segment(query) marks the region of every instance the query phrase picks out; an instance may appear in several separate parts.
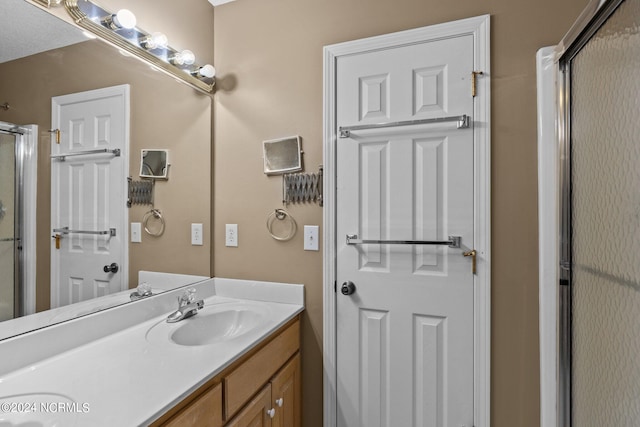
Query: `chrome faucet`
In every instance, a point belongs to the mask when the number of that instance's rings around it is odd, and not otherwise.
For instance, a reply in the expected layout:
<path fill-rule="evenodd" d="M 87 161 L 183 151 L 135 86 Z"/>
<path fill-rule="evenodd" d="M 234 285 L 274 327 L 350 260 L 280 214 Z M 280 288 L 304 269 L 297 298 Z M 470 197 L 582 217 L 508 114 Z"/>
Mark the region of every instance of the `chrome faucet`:
<path fill-rule="evenodd" d="M 178 309 L 167 317 L 167 323 L 174 323 L 195 315 L 198 311 L 204 307 L 204 301 L 202 300 L 195 301 L 195 294 L 196 290 L 193 288 L 184 291 L 178 298 Z"/>

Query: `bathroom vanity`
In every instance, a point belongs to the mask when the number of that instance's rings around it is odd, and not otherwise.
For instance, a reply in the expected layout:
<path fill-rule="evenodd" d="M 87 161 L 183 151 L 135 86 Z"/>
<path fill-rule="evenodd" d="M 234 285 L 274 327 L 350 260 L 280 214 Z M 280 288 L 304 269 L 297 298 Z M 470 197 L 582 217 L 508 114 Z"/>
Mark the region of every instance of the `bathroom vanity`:
<path fill-rule="evenodd" d="M 297 317 L 258 345 L 255 349 L 237 361 L 169 411 L 154 423 L 153 426 L 220 426 L 225 425 L 238 427 L 243 426 L 300 426 L 300 381 L 301 373 L 299 349 L 299 340 L 300 330 L 299 321 Z"/>
<path fill-rule="evenodd" d="M 177 309 L 176 300 L 185 290 L 177 289 L 135 303 L 114 308 L 12 338 L 0 341 L 0 353 L 3 357 L 0 373 L 0 424 L 17 425 L 32 422 L 45 426 L 61 425 L 68 426 L 134 426 L 141 425 L 164 426 L 191 426 L 300 425 L 300 314 L 304 309 L 304 288 L 299 285 L 214 278 L 193 285 L 197 297 L 204 300 L 204 306 L 196 315 L 174 323 L 166 323 L 167 316 Z"/>

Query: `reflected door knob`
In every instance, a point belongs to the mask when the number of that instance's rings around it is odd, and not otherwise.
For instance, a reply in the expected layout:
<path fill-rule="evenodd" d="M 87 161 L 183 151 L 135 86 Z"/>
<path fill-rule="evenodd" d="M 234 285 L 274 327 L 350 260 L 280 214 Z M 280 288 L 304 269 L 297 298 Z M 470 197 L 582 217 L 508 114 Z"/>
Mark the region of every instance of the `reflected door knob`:
<path fill-rule="evenodd" d="M 109 265 L 105 265 L 103 269 L 104 272 L 107 273 L 114 273 L 118 272 L 119 268 L 118 264 L 114 262 Z"/>
<path fill-rule="evenodd" d="M 341 289 L 341 293 L 344 295 L 350 295 L 354 293 L 356 289 L 355 285 L 352 281 L 347 281 L 342 284 Z"/>

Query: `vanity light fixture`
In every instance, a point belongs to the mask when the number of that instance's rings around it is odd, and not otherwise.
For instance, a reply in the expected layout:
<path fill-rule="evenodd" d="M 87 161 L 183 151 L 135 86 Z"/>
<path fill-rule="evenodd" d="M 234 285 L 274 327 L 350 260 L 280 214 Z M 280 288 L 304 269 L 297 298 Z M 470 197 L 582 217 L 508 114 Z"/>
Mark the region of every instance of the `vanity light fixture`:
<path fill-rule="evenodd" d="M 48 8 L 52 6 L 59 6 L 62 1 L 63 0 L 35 0 L 35 1 L 44 6 Z"/>
<path fill-rule="evenodd" d="M 137 21 L 134 14 L 126 9 L 122 9 L 115 13 L 110 12 L 91 0 L 64 0 L 64 5 L 76 24 L 88 31 L 98 36 L 109 43 L 160 70 L 201 91 L 208 93 L 212 92 L 215 84 L 215 69 L 211 64 L 197 65 L 194 53 L 189 50 L 177 50 L 168 45 L 167 36 L 159 32 L 149 33 L 136 26 Z M 52 2 L 57 0 L 35 0 L 42 2 Z"/>
<path fill-rule="evenodd" d="M 191 73 L 197 77 L 213 79 L 215 76 L 215 69 L 212 65 L 208 64 L 206 64 L 195 71 Z"/>
<path fill-rule="evenodd" d="M 168 45 L 168 39 L 166 35 L 159 32 L 155 32 L 140 40 L 140 45 L 149 50 L 156 49 L 165 49 Z"/>
<path fill-rule="evenodd" d="M 113 30 L 127 29 L 131 29 L 135 28 L 137 21 L 136 17 L 132 12 L 127 9 L 121 9 L 115 14 L 111 14 L 101 19 L 101 23 L 109 28 Z"/>
<path fill-rule="evenodd" d="M 195 56 L 193 52 L 189 50 L 184 50 L 177 53 L 170 58 L 170 62 L 175 65 L 191 65 L 195 63 Z"/>

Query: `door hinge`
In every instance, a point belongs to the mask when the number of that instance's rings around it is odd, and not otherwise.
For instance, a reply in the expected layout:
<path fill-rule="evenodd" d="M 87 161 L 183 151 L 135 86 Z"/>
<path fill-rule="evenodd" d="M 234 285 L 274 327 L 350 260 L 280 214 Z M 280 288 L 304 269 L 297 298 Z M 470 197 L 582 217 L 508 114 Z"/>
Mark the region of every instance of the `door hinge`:
<path fill-rule="evenodd" d="M 50 133 L 55 133 L 56 139 L 56 144 L 60 144 L 61 138 L 61 133 L 60 129 L 51 129 L 47 131 Z"/>
<path fill-rule="evenodd" d="M 477 75 L 481 75 L 485 74 L 481 71 L 472 71 L 471 82 L 471 93 L 472 97 L 476 97 L 477 93 Z"/>
<path fill-rule="evenodd" d="M 337 281 L 334 281 L 334 293 L 337 293 Z"/>

